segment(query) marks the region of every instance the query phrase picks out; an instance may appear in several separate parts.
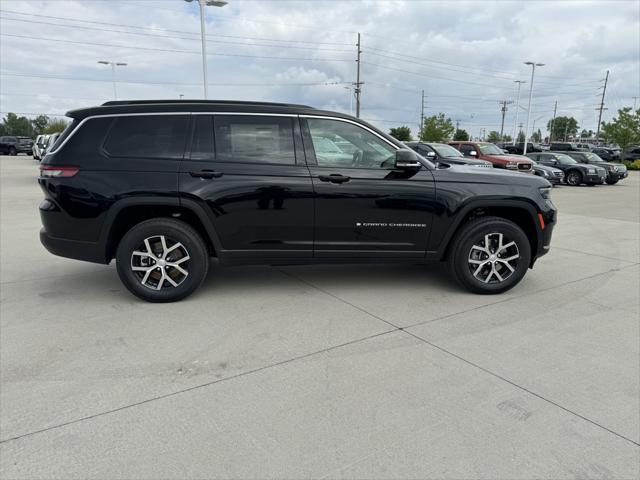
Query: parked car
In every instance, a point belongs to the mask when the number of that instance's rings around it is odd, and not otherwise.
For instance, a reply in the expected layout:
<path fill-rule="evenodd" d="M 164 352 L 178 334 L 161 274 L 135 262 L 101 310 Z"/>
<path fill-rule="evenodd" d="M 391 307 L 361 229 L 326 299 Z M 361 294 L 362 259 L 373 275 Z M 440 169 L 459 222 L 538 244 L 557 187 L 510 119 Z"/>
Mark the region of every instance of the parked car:
<path fill-rule="evenodd" d="M 35 160 L 40 160 L 43 156 L 45 146 L 47 141 L 48 135 L 38 135 L 32 147 L 32 155 Z"/>
<path fill-rule="evenodd" d="M 625 149 L 624 154 L 624 160 L 631 161 L 639 160 L 640 158 L 640 146 L 633 146 Z"/>
<path fill-rule="evenodd" d="M 493 168 L 491 162 L 469 158 L 465 158 L 462 153 L 450 145 L 439 143 L 415 142 L 404 142 L 408 147 L 420 154 L 424 157 L 436 163 L 454 164 L 478 167 Z"/>
<path fill-rule="evenodd" d="M 591 152 L 567 152 L 567 154 L 579 162 L 584 164 L 588 164 L 604 168 L 607 172 L 606 183 L 610 185 L 616 184 L 618 181 L 627 177 L 628 173 L 626 166 L 620 163 L 616 163 L 606 162 L 597 155 Z"/>
<path fill-rule="evenodd" d="M 591 149 L 587 147 L 586 148 L 582 146 L 583 144 L 574 143 L 568 142 L 553 142 L 550 146 L 550 151 L 588 151 Z"/>
<path fill-rule="evenodd" d="M 524 151 L 524 142 L 519 142 L 514 145 L 510 144 L 504 144 L 503 149 L 507 150 L 508 153 L 522 155 Z M 527 142 L 527 152 L 539 152 L 543 151 L 542 146 L 538 144 L 530 142 Z"/>
<path fill-rule="evenodd" d="M 492 143 L 485 142 L 453 141 L 448 144 L 459 150 L 465 157 L 476 159 L 485 160 L 491 162 L 495 168 L 502 168 L 521 173 L 533 174 L 532 163 L 527 157 L 517 155 L 506 154 L 498 147 Z"/>
<path fill-rule="evenodd" d="M 554 167 L 537 163 L 533 158 L 529 157 L 533 163 L 533 168 L 535 175 L 539 176 L 546 179 L 553 185 L 557 185 L 561 184 L 564 180 L 564 173 L 561 169 Z"/>
<path fill-rule="evenodd" d="M 52 148 L 56 142 L 56 141 L 61 135 L 61 133 L 53 133 L 55 134 L 48 135 L 43 147 L 41 151 L 41 155 L 40 159 L 44 158 L 44 157 Z"/>
<path fill-rule="evenodd" d="M 601 158 L 606 161 L 616 161 L 620 159 L 620 152 L 618 149 L 617 151 L 611 148 L 603 147 L 595 147 L 590 151 L 597 155 Z"/>
<path fill-rule="evenodd" d="M 540 153 L 533 153 L 527 155 L 534 161 L 542 165 L 558 168 L 564 172 L 565 177 L 565 181 L 568 185 L 575 186 L 582 184 L 590 185 L 591 186 L 604 183 L 607 175 L 606 170 L 601 167 L 593 165 L 585 165 L 578 162 L 566 154 L 566 152 L 542 152 Z"/>
<path fill-rule="evenodd" d="M 14 156 L 20 153 L 24 153 L 31 154 L 32 150 L 33 142 L 29 137 L 19 136 L 2 136 L 0 139 L 0 154 Z"/>
<path fill-rule="evenodd" d="M 545 179 L 484 168 L 439 168 L 397 140 L 356 117 L 301 105 L 254 102 L 197 101 L 118 101 L 67 112 L 73 121 L 41 162 L 39 182 L 45 197 L 39 208 L 42 221 L 41 242 L 52 254 L 106 264 L 115 259 L 119 276 L 131 293 L 151 302 L 178 301 L 195 291 L 206 277 L 210 256 L 216 256 L 221 264 L 260 264 L 386 262 L 427 263 L 446 260 L 453 277 L 472 293 L 500 293 L 515 286 L 541 255 L 547 254 L 557 215 L 549 196 L 552 187 Z"/>

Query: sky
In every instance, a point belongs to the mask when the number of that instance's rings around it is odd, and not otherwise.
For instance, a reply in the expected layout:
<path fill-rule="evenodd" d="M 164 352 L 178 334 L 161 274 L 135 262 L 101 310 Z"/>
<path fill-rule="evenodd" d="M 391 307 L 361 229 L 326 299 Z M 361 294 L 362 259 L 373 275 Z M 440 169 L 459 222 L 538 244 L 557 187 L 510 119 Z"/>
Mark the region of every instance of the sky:
<path fill-rule="evenodd" d="M 517 122 L 525 124 L 532 68 L 522 62 L 531 61 L 546 64 L 536 69 L 533 85 L 530 130 L 546 127 L 557 100 L 557 114 L 574 116 L 582 128 L 596 130 L 604 77 L 609 69 L 603 120 L 610 120 L 619 108 L 634 105 L 634 97 L 640 97 L 640 1 L 470 1 L 228 0 L 228 6 L 205 8 L 210 98 L 301 103 L 319 108 L 356 114 L 352 87 L 356 79 L 357 34 L 361 33 L 361 117 L 384 130 L 407 124 L 416 135 L 420 121 L 422 89 L 425 95 L 425 116 L 444 113 L 475 137 L 501 128 L 500 101 L 507 100 L 504 134 L 514 133 L 518 80 L 522 80 Z M 199 7 L 182 0 L 0 0 L 0 112 L 60 115 L 70 109 L 99 104 L 114 98 L 111 67 L 96 63 L 100 60 L 128 63 L 116 69 L 117 99 L 203 98 Z"/>

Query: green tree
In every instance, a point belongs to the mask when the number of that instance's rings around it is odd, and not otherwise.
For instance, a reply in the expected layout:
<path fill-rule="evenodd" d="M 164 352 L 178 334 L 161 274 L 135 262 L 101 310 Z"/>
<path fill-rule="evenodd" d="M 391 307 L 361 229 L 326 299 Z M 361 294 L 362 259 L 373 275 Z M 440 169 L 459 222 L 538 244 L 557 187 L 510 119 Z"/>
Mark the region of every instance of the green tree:
<path fill-rule="evenodd" d="M 420 140 L 435 142 L 442 142 L 451 138 L 455 130 L 452 120 L 449 118 L 445 118 L 444 112 L 437 115 L 435 115 L 425 118 L 423 129 L 420 133 Z"/>
<path fill-rule="evenodd" d="M 577 135 L 579 126 L 577 120 L 572 117 L 561 116 L 555 118 L 555 121 L 551 120 L 547 123 L 547 128 L 551 133 L 552 139 L 556 141 L 561 141 L 567 138 Z"/>
<path fill-rule="evenodd" d="M 633 112 L 631 107 L 619 109 L 617 118 L 613 118 L 611 122 L 602 122 L 602 136 L 606 141 L 617 144 L 622 150 L 623 160 L 624 158 L 624 152 L 626 148 L 632 145 L 640 143 L 640 109 Z"/>
<path fill-rule="evenodd" d="M 486 139 L 486 141 L 490 142 L 491 143 L 497 143 L 502 141 L 502 140 L 498 131 L 490 131 Z"/>
<path fill-rule="evenodd" d="M 50 121 L 42 133 L 47 134 L 51 134 L 61 132 L 66 128 L 68 122 L 63 119 L 55 119 Z"/>
<path fill-rule="evenodd" d="M 525 139 L 525 134 L 523 130 L 519 131 L 517 138 L 517 142 L 520 143 L 524 143 Z"/>
<path fill-rule="evenodd" d="M 512 138 L 510 135 L 503 135 L 503 142 L 512 142 L 513 139 Z"/>
<path fill-rule="evenodd" d="M 463 129 L 457 129 L 455 132 L 453 140 L 466 141 L 470 139 L 469 135 L 467 131 Z"/>
<path fill-rule="evenodd" d="M 27 117 L 15 115 L 17 114 L 10 112 L 3 118 L 3 130 L 6 135 L 24 136 L 33 137 L 33 127 L 30 121 Z"/>
<path fill-rule="evenodd" d="M 411 129 L 407 126 L 400 126 L 402 127 L 391 128 L 389 134 L 395 138 L 400 141 L 412 141 L 413 139 L 411 135 Z"/>
<path fill-rule="evenodd" d="M 31 122 L 33 129 L 33 134 L 38 135 L 42 134 L 48 125 L 50 121 L 49 117 L 45 115 L 40 115 L 35 118 L 31 120 Z"/>
<path fill-rule="evenodd" d="M 540 129 L 537 130 L 537 131 L 533 133 L 531 137 L 531 141 L 537 143 L 541 143 L 542 141 L 542 134 Z"/>

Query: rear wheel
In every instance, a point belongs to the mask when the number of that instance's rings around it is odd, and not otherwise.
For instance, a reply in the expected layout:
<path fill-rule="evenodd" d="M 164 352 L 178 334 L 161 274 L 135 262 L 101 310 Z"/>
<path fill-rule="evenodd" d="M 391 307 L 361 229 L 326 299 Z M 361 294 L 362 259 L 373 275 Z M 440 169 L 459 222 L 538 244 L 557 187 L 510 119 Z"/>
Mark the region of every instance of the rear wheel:
<path fill-rule="evenodd" d="M 571 185 L 572 186 L 579 186 L 582 182 L 583 184 L 583 177 L 581 173 L 577 171 L 573 171 L 569 172 L 566 179 L 567 184 Z"/>
<path fill-rule="evenodd" d="M 172 219 L 158 218 L 140 223 L 126 233 L 118 246 L 116 255 L 117 269 L 120 279 L 130 292 L 142 299 L 152 302 L 171 302 L 183 299 L 192 293 L 201 285 L 208 271 L 208 255 L 206 247 L 200 235 L 186 223 Z"/>
<path fill-rule="evenodd" d="M 610 185 L 614 185 L 614 184 L 618 183 L 618 180 L 611 179 L 607 179 L 606 182 L 606 183 Z"/>
<path fill-rule="evenodd" d="M 463 226 L 454 239 L 448 260 L 449 269 L 453 277 L 463 286 L 471 292 L 483 294 L 495 294 L 504 292 L 515 286 L 525 275 L 530 263 L 531 255 L 531 249 L 528 238 L 519 226 L 508 220 L 497 217 L 485 217 L 473 221 Z"/>

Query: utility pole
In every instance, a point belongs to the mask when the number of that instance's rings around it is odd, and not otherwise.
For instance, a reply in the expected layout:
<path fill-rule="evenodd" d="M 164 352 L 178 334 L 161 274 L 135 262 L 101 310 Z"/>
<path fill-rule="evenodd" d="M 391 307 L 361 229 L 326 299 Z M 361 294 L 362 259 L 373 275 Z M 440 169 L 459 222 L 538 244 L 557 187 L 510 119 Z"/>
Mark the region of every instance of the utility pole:
<path fill-rule="evenodd" d="M 519 102 L 521 85 L 527 82 L 519 80 L 517 80 L 513 82 L 518 84 L 517 90 L 516 111 L 515 119 L 514 123 L 513 132 L 513 143 L 514 147 L 516 145 L 517 137 L 517 126 L 518 122 L 519 106 Z"/>
<path fill-rule="evenodd" d="M 356 59 L 357 67 L 357 72 L 354 92 L 356 100 L 356 117 L 359 118 L 360 116 L 360 104 L 361 86 L 364 82 L 360 82 L 361 58 L 361 35 L 359 32 L 357 35 L 357 61 Z"/>
<path fill-rule="evenodd" d="M 528 141 L 528 131 L 531 112 L 532 96 L 534 78 L 535 72 L 535 68 L 544 66 L 546 64 L 528 61 L 523 63 L 532 67 L 530 84 L 529 87 L 529 97 L 527 111 L 527 118 L 526 125 L 524 142 L 523 151 L 523 155 L 526 155 L 527 151 Z"/>
<path fill-rule="evenodd" d="M 636 103 L 637 101 L 640 97 L 636 96 L 632 97 L 634 101 L 633 111 L 635 112 L 636 108 Z"/>
<path fill-rule="evenodd" d="M 600 129 L 601 125 L 602 113 L 605 108 L 604 107 L 604 103 L 605 95 L 608 79 L 609 74 L 609 70 L 606 71 L 606 76 L 604 80 L 603 93 L 602 91 L 601 103 L 599 109 L 599 113 L 597 129 L 596 138 L 596 144 L 599 144 L 599 137 Z"/>
<path fill-rule="evenodd" d="M 519 122 L 518 128 L 518 132 L 517 136 L 519 137 L 519 136 L 522 131 L 523 125 L 522 121 L 520 124 Z"/>
<path fill-rule="evenodd" d="M 556 100 L 554 105 L 554 109 L 553 118 L 551 122 L 549 138 L 549 145 L 552 141 L 553 133 L 553 131 L 557 110 L 557 100 Z"/>
<path fill-rule="evenodd" d="M 424 126 L 424 110 L 425 106 L 424 104 L 425 100 L 424 89 L 422 91 L 421 110 L 421 111 L 420 131 L 418 136 L 420 140 L 421 139 L 422 133 Z"/>
<path fill-rule="evenodd" d="M 513 103 L 513 101 L 502 100 L 502 101 L 498 102 L 502 105 L 501 110 L 502 114 L 502 118 L 500 136 L 501 143 L 504 139 L 503 132 L 504 134 L 504 125 L 505 117 L 507 109 L 507 105 Z"/>
<path fill-rule="evenodd" d="M 564 139 L 563 141 L 567 142 L 567 136 L 568 126 L 569 122 L 567 120 L 565 123 Z"/>

